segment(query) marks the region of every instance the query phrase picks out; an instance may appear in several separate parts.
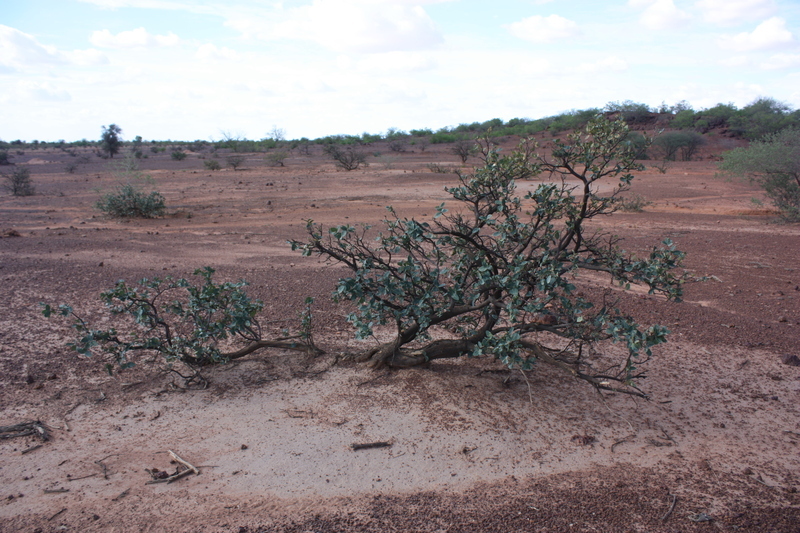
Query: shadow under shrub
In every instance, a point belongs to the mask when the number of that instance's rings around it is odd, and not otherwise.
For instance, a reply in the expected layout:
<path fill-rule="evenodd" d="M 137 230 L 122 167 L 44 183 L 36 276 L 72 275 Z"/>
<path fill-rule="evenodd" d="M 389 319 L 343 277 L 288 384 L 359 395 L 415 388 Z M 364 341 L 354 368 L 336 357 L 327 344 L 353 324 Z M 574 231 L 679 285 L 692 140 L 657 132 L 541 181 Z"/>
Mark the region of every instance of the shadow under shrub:
<path fill-rule="evenodd" d="M 116 191 L 105 195 L 97 202 L 96 207 L 105 213 L 116 218 L 155 218 L 163 215 L 165 208 L 165 198 L 155 190 L 147 194 L 131 184 L 125 184 L 118 187 Z"/>

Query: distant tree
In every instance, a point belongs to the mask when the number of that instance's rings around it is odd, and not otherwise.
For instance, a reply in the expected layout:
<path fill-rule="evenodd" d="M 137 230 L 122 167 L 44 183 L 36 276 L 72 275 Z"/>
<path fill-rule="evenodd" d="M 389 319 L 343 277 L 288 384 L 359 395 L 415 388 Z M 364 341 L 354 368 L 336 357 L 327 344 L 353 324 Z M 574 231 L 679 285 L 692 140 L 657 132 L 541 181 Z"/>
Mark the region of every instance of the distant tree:
<path fill-rule="evenodd" d="M 653 142 L 652 147 L 658 154 L 658 158 L 667 161 L 675 161 L 680 152 L 684 161 L 689 161 L 698 148 L 704 141 L 703 137 L 699 134 L 695 132 L 667 132 L 658 136 Z"/>
<path fill-rule="evenodd" d="M 735 175 L 746 176 L 758 183 L 763 187 L 768 197 L 778 209 L 785 220 L 795 222 L 800 221 L 800 129 L 789 128 L 776 133 L 768 135 L 761 140 L 752 142 L 748 148 L 738 148 L 724 153 L 720 168 L 724 171 Z"/>
<path fill-rule="evenodd" d="M 5 174 L 2 175 L 5 181 L 5 188 L 14 196 L 30 196 L 35 194 L 35 189 L 32 182 L 29 169 L 25 167 L 17 167 L 12 173 L 7 175 Z"/>
<path fill-rule="evenodd" d="M 232 167 L 235 172 L 239 166 L 244 164 L 245 160 L 245 156 L 241 155 L 228 155 L 226 159 L 227 164 Z"/>
<path fill-rule="evenodd" d="M 333 158 L 337 167 L 349 171 L 356 170 L 362 165 L 366 165 L 366 155 L 358 149 L 351 146 L 347 146 L 343 147 L 335 144 L 330 144 L 325 146 L 324 150 L 326 154 Z"/>
<path fill-rule="evenodd" d="M 120 136 L 122 132 L 121 128 L 115 124 L 111 124 L 107 127 L 103 126 L 103 129 L 101 137 L 101 147 L 102 151 L 112 158 L 116 154 L 118 153 L 122 145 L 122 140 Z"/>
<path fill-rule="evenodd" d="M 285 141 L 285 130 L 274 125 L 268 134 L 268 138 L 277 143 Z"/>
<path fill-rule="evenodd" d="M 452 153 L 457 156 L 461 159 L 462 163 L 466 163 L 469 157 L 476 153 L 476 144 L 474 140 L 465 139 L 461 139 L 456 141 L 451 149 Z"/>

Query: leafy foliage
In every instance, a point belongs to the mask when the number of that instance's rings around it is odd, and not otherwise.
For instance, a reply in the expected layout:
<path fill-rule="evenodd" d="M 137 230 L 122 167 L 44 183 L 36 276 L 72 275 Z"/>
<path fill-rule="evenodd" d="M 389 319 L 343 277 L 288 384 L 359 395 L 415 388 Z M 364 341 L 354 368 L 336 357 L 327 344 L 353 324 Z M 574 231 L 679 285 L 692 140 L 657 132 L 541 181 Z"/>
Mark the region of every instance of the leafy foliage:
<path fill-rule="evenodd" d="M 179 150 L 175 150 L 171 152 L 171 159 L 176 161 L 180 161 L 184 160 L 187 156 L 187 153 L 183 151 Z"/>
<path fill-rule="evenodd" d="M 161 216 L 165 209 L 165 198 L 156 191 L 145 193 L 131 183 L 126 183 L 119 186 L 115 192 L 103 195 L 95 206 L 105 213 L 116 218 L 155 218 Z"/>
<path fill-rule="evenodd" d="M 158 353 L 167 365 L 179 362 L 194 368 L 226 362 L 243 356 L 265 347 L 316 351 L 311 334 L 312 318 L 310 309 L 313 299 L 306 299 L 306 308 L 300 315 L 301 325 L 300 332 L 293 335 L 287 334 L 275 340 L 263 340 L 262 329 L 256 316 L 264 307 L 261 301 L 252 299 L 246 294 L 244 281 L 217 283 L 213 281 L 214 268 L 206 267 L 193 271 L 200 279 L 200 284 L 193 284 L 186 279 L 161 278 L 143 279 L 134 287 L 121 280 L 111 290 L 101 293 L 100 298 L 113 316 L 125 317 L 132 323 L 121 328 L 94 329 L 68 305 L 61 305 L 54 309 L 50 304 L 42 304 L 44 317 L 50 317 L 54 312 L 73 319 L 72 327 L 78 334 L 78 338 L 68 346 L 86 357 L 95 354 L 102 358 L 109 374 L 116 368 L 122 370 L 131 367 L 148 354 Z M 238 349 L 232 349 L 236 343 L 245 345 Z"/>
<path fill-rule="evenodd" d="M 738 148 L 724 153 L 720 167 L 723 171 L 736 175 L 747 176 L 759 183 L 764 189 L 767 195 L 786 221 L 800 221 L 800 129 L 790 128 L 768 135 L 761 140 L 752 142 L 748 148 Z"/>
<path fill-rule="evenodd" d="M 501 155 L 487 139 L 480 143 L 484 165 L 470 174 L 459 174 L 459 185 L 446 189 L 457 205 L 453 211 L 440 204 L 432 221 L 400 218 L 391 207 L 377 238 L 369 226 L 358 228 L 346 224 L 327 229 L 307 221 L 308 241 L 292 241 L 293 248 L 344 264 L 353 274 L 339 281 L 334 298 L 353 301 L 357 309 L 348 318 L 361 339 L 372 335 L 377 326 L 392 326 L 394 339 L 366 352 L 362 357 L 376 365 L 413 366 L 438 358 L 490 355 L 515 368 L 531 369 L 538 360 L 553 364 L 598 387 L 641 395 L 634 380 L 645 375 L 638 367 L 651 356 L 651 347 L 666 340 L 667 329 L 661 326 L 642 327 L 608 301 L 596 302 L 581 294 L 574 282 L 582 271 L 602 272 L 624 287 L 637 282 L 670 299 L 679 300 L 685 275 L 674 274 L 684 256 L 668 240 L 641 259 L 621 250 L 616 237 L 590 233 L 585 224 L 594 217 L 610 214 L 617 208 L 619 193 L 628 189 L 635 170 L 641 169 L 627 139 L 628 129 L 624 121 L 610 121 L 598 116 L 583 131 L 554 142 L 552 156 L 537 155 L 533 142 L 525 141 L 510 155 Z M 598 369 L 596 343 L 610 339 L 626 345 L 626 355 L 611 369 Z M 516 183 L 544 172 L 558 179 L 553 183 L 543 183 L 522 197 L 516 194 Z M 617 180 L 616 188 L 608 195 L 600 194 L 599 180 Z M 431 335 L 445 331 L 448 337 L 430 341 Z"/>

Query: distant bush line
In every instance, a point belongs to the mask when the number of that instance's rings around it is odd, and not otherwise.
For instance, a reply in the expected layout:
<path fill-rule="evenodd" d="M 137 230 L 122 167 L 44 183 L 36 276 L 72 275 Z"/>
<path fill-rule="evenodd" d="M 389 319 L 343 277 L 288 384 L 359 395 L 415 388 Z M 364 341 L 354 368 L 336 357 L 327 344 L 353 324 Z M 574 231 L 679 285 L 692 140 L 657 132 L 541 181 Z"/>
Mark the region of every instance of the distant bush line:
<path fill-rule="evenodd" d="M 390 127 L 385 134 L 331 135 L 314 139 L 305 138 L 287 140 L 281 135 L 273 135 L 257 141 L 226 134 L 218 141 L 196 140 L 189 142 L 147 140 L 153 153 L 164 152 L 169 147 L 171 153 L 185 151 L 200 153 L 222 150 L 235 153 L 267 152 L 273 150 L 294 150 L 308 156 L 312 145 L 365 145 L 382 141 L 390 142 L 401 152 L 407 149 L 424 151 L 428 144 L 454 143 L 482 136 L 494 138 L 510 136 L 526 137 L 543 132 L 555 134 L 584 127 L 592 117 L 601 113 L 622 118 L 633 129 L 656 127 L 706 134 L 712 131 L 734 138 L 757 140 L 788 128 L 800 128 L 800 111 L 772 98 L 762 97 L 741 108 L 731 103 L 720 103 L 712 107 L 695 110 L 686 100 L 670 106 L 665 104 L 655 107 L 629 100 L 610 102 L 605 107 L 569 111 L 539 119 L 513 118 L 507 121 L 497 118 L 481 122 L 464 123 L 435 130 L 428 128 L 405 131 Z M 81 140 L 73 142 L 59 141 L 55 142 L 14 140 L 9 142 L 0 140 L 0 152 L 56 148 L 68 152 L 81 147 L 100 149 L 100 141 Z M 138 136 L 134 141 L 123 142 L 125 149 L 141 151 L 143 140 Z M 11 153 L 6 154 L 7 162 Z"/>

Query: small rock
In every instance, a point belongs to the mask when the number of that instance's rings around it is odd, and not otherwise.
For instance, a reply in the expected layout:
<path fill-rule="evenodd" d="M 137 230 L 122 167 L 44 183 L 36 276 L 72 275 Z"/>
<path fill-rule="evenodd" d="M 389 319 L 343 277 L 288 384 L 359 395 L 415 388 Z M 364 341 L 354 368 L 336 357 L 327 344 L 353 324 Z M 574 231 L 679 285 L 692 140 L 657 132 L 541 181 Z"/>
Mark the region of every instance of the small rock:
<path fill-rule="evenodd" d="M 793 366 L 800 366 L 800 359 L 797 355 L 791 354 L 783 354 L 781 357 L 781 362 L 786 365 Z"/>
<path fill-rule="evenodd" d="M 789 322 L 786 316 L 781 316 L 778 318 L 778 322 L 783 323 Z"/>
<path fill-rule="evenodd" d="M 247 450 L 248 448 L 248 446 L 244 444 L 241 445 L 241 450 Z"/>

